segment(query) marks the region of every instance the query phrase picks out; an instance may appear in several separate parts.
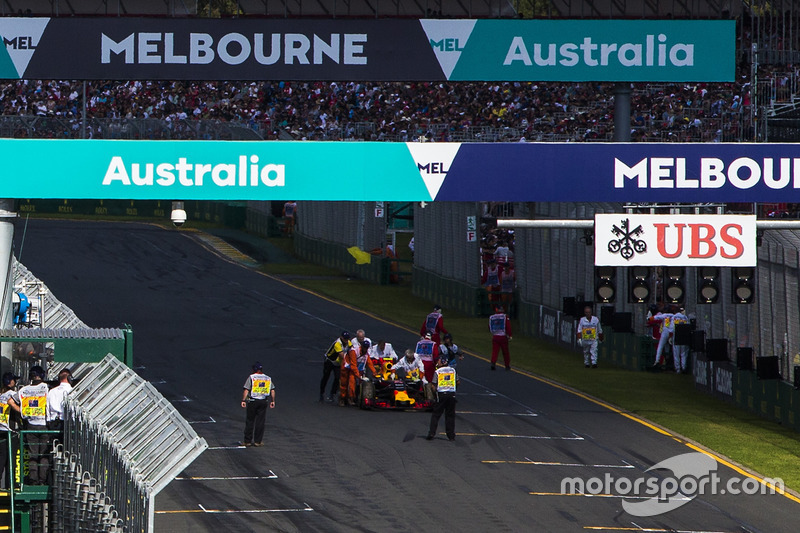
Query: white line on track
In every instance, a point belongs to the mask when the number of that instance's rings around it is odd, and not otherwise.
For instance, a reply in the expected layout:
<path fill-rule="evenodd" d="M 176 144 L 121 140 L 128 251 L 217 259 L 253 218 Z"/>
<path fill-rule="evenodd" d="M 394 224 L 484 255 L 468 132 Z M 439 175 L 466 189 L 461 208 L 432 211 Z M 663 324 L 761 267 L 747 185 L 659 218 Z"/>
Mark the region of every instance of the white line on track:
<path fill-rule="evenodd" d="M 252 480 L 275 479 L 279 477 L 271 470 L 269 470 L 269 475 L 263 476 L 237 476 L 215 477 L 190 476 L 173 478 L 176 480 L 211 481 L 216 481 L 220 480 L 227 481 Z"/>
<path fill-rule="evenodd" d="M 200 504 L 197 504 L 203 512 L 208 513 L 230 514 L 247 513 L 275 513 L 292 512 L 315 511 L 306 503 L 304 503 L 305 507 L 303 508 L 266 509 L 236 510 L 237 509 L 227 510 L 219 510 L 207 509 Z"/>
<path fill-rule="evenodd" d="M 275 303 L 284 308 L 291 309 L 305 316 L 331 326 L 341 329 L 341 326 L 340 326 L 313 314 L 305 310 L 265 294 L 261 294 L 257 291 L 255 291 L 254 294 L 255 295 L 271 301 Z"/>
<path fill-rule="evenodd" d="M 187 422 L 190 424 L 201 424 L 212 423 L 216 423 L 216 421 L 212 418 L 214 417 L 208 416 L 209 420 L 205 420 L 193 421 Z"/>
<path fill-rule="evenodd" d="M 608 531 L 630 531 L 648 533 L 729 533 L 724 531 L 710 530 L 683 530 L 641 527 L 634 523 L 631 523 L 636 527 L 604 526 L 584 526 L 583 530 Z"/>
<path fill-rule="evenodd" d="M 177 399 L 171 400 L 172 403 L 191 402 L 192 400 L 186 396 L 182 396 L 182 397 Z"/>
<path fill-rule="evenodd" d="M 246 446 L 242 445 L 235 445 L 231 446 L 219 446 L 206 448 L 209 450 L 221 450 L 242 449 L 246 449 Z"/>
<path fill-rule="evenodd" d="M 475 415 L 482 415 L 505 416 L 520 416 L 535 417 L 540 415 L 533 413 L 518 413 L 496 412 L 490 412 L 468 411 L 458 411 L 457 414 L 462 415 L 466 414 Z"/>
<path fill-rule="evenodd" d="M 630 469 L 636 468 L 632 465 L 626 462 L 624 465 L 614 464 L 593 464 L 571 463 L 558 462 L 538 461 L 534 461 L 526 457 L 525 460 L 520 461 L 510 460 L 484 460 L 480 462 L 484 464 L 514 464 L 521 465 L 544 466 L 582 467 L 591 468 L 607 468 Z"/>
<path fill-rule="evenodd" d="M 567 493 L 533 492 L 529 492 L 530 495 L 541 496 L 566 496 L 573 497 L 575 496 L 593 498 L 606 498 L 629 499 L 633 499 L 648 500 L 654 498 L 651 496 L 637 496 L 625 495 L 607 494 Z M 685 501 L 691 501 L 694 499 L 690 497 L 670 497 L 670 500 Z"/>
<path fill-rule="evenodd" d="M 160 384 L 165 384 L 168 382 L 162 378 L 161 378 L 157 380 L 152 380 L 148 382 L 153 385 Z"/>
<path fill-rule="evenodd" d="M 495 438 L 518 438 L 523 439 L 546 440 L 570 440 L 581 441 L 586 440 L 582 437 L 578 436 L 541 436 L 523 435 L 501 434 L 477 433 L 455 433 L 459 436 L 477 436 Z"/>

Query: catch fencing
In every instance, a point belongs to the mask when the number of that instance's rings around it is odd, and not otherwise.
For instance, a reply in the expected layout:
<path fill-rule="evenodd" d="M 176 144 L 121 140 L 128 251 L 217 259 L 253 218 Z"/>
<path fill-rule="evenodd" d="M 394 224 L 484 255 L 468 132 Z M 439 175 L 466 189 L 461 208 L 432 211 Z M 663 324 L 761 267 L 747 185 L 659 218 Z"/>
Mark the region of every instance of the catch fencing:
<path fill-rule="evenodd" d="M 480 268 L 481 204 L 476 202 L 434 202 L 423 207 L 418 203 L 414 210 L 414 222 L 415 244 L 414 264 L 415 268 L 431 272 L 448 279 L 475 285 L 479 284 L 481 273 Z M 468 229 L 469 220 L 475 220 L 475 229 Z M 469 239 L 474 236 L 474 241 Z"/>
<path fill-rule="evenodd" d="M 206 441 L 198 436 L 188 423 L 158 391 L 110 354 L 81 380 L 66 398 L 63 443 L 56 447 L 53 492 L 53 531 L 66 533 L 78 531 L 115 531 L 131 533 L 150 533 L 154 531 L 155 496 L 208 447 Z"/>
<path fill-rule="evenodd" d="M 308 237 L 342 245 L 346 247 L 356 246 L 363 250 L 368 251 L 385 246 L 386 242 L 386 218 L 375 217 L 375 202 L 354 202 L 332 201 L 330 202 L 298 202 L 298 213 L 299 221 L 296 231 Z"/>

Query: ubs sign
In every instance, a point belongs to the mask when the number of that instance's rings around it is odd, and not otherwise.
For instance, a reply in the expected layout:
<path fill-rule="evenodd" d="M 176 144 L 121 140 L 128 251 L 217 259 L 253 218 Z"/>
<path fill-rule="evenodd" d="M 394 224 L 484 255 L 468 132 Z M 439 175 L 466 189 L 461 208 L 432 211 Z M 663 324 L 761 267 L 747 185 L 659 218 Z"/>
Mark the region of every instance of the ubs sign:
<path fill-rule="evenodd" d="M 756 218 L 752 215 L 674 215 L 597 214 L 595 218 L 595 265 L 603 266 L 755 266 L 757 254 L 756 239 Z"/>

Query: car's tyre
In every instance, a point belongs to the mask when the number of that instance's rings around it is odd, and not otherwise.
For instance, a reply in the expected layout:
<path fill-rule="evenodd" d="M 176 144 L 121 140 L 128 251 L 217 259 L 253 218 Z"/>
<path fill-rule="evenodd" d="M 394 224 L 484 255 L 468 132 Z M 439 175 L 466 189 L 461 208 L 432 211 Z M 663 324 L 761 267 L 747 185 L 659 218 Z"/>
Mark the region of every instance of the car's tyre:
<path fill-rule="evenodd" d="M 432 402 L 435 401 L 435 394 L 432 386 L 430 383 L 426 383 L 423 388 L 424 392 L 424 399 Z"/>
<path fill-rule="evenodd" d="M 375 397 L 375 388 L 374 384 L 370 381 L 362 381 L 359 390 L 359 399 L 358 403 L 360 408 L 365 409 L 370 409 L 374 403 Z"/>

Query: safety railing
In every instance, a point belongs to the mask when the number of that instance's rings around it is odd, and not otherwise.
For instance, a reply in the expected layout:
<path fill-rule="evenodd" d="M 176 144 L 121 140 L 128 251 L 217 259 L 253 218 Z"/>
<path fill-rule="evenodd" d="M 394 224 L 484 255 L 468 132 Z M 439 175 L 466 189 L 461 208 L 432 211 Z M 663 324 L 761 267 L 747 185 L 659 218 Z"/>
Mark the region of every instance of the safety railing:
<path fill-rule="evenodd" d="M 155 496 L 173 479 L 207 448 L 206 442 L 196 434 L 189 424 L 157 390 L 110 354 L 78 383 L 65 400 L 63 444 L 56 447 L 53 492 L 53 530 L 66 532 L 92 530 L 152 533 L 154 526 Z"/>

